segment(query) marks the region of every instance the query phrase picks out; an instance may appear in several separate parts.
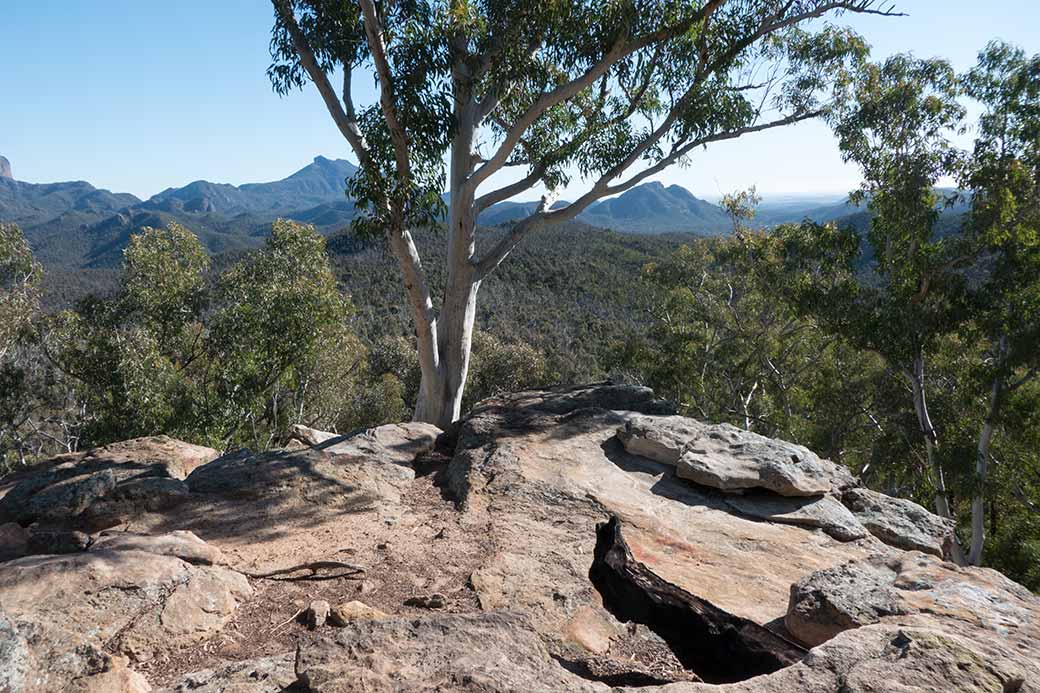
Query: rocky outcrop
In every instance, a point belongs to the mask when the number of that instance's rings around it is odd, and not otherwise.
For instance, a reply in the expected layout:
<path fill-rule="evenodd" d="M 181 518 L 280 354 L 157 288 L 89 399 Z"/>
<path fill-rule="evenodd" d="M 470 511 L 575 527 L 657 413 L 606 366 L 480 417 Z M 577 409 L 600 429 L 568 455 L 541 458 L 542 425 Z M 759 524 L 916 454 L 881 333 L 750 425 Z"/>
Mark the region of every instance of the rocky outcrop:
<path fill-rule="evenodd" d="M 678 476 L 699 484 L 726 491 L 760 488 L 785 496 L 813 496 L 837 491 L 854 483 L 851 474 L 844 468 L 829 461 L 821 459 L 805 447 L 764 437 L 727 424 L 707 425 L 684 417 L 638 417 L 628 420 L 617 435 L 629 453 L 646 456 L 656 461 L 676 466 Z"/>
<path fill-rule="evenodd" d="M 787 443 L 676 416 L 645 387 L 599 385 L 507 395 L 484 401 L 449 433 L 407 423 L 343 437 L 300 429 L 291 448 L 255 454 L 244 451 L 186 465 L 178 443 L 133 442 L 53 461 L 0 482 L 0 506 L 16 514 L 43 492 L 67 508 L 46 523 L 42 509 L 0 529 L 0 550 L 13 557 L 49 536 L 48 553 L 0 561 L 0 677 L 0 690 L 143 690 L 260 693 L 279 691 L 767 691 L 1036 691 L 1040 681 L 1040 599 L 991 570 L 957 568 L 936 556 L 950 528 L 919 506 L 869 492 L 841 467 Z M 597 550 L 597 528 L 615 520 L 613 550 Z M 114 485 L 86 502 L 94 483 L 108 472 Z M 121 503 L 119 528 L 95 526 Z M 60 539 L 76 552 L 57 556 Z"/>
<path fill-rule="evenodd" d="M 13 174 L 10 162 L 6 157 L 0 155 L 0 178 L 4 178 L 13 179 Z"/>
<path fill-rule="evenodd" d="M 26 644 L 31 657 L 26 690 L 60 690 L 73 681 L 106 674 L 118 665 L 112 658 L 122 655 L 137 663 L 147 661 L 166 649 L 192 645 L 222 630 L 239 604 L 254 593 L 247 580 L 240 574 L 222 567 L 193 565 L 175 556 L 149 552 L 149 547 L 140 542 L 134 547 L 112 545 L 73 555 L 29 556 L 5 563 L 0 568 L 0 603 Z"/>
<path fill-rule="evenodd" d="M 192 470 L 216 457 L 217 451 L 163 436 L 158 436 L 127 441 L 76 454 L 64 455 L 29 471 L 11 476 L 0 482 L 0 521 L 12 521 L 25 526 L 36 523 L 50 526 L 97 530 L 117 525 L 138 514 L 166 509 L 184 500 L 187 490 L 182 481 Z"/>
<path fill-rule="evenodd" d="M 377 462 L 396 465 L 403 476 L 414 478 L 411 464 L 416 457 L 427 454 L 433 449 L 441 430 L 431 424 L 419 422 L 389 424 L 362 431 L 344 435 L 329 433 L 297 425 L 292 428 L 294 437 L 313 448 L 330 454 L 364 458 L 370 463 Z"/>
<path fill-rule="evenodd" d="M 296 655 L 296 672 L 304 689 L 313 693 L 359 693 L 363 691 L 605 691 L 605 686 L 597 686 L 568 671 L 551 658 L 534 627 L 523 615 L 504 611 L 488 613 L 433 616 L 387 620 L 352 620 L 332 638 L 301 646 Z"/>
<path fill-rule="evenodd" d="M 953 522 L 937 516 L 912 501 L 895 498 L 864 488 L 851 488 L 843 493 L 842 500 L 862 524 L 874 535 L 886 543 L 902 549 L 922 551 L 943 558 L 948 552 L 954 528 Z"/>

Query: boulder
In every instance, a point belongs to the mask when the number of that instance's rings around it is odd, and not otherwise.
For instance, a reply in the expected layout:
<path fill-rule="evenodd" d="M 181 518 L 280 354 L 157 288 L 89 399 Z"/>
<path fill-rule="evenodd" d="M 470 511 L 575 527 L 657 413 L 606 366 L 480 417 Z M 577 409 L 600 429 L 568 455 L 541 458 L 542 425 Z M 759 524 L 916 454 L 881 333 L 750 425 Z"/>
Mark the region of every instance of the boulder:
<path fill-rule="evenodd" d="M 498 611 L 487 613 L 430 616 L 381 620 L 352 620 L 340 629 L 334 638 L 301 643 L 297 652 L 296 671 L 300 685 L 312 693 L 349 693 L 365 691 L 599 691 L 606 693 L 609 687 L 582 679 L 552 660 L 533 627 L 521 614 Z"/>
<path fill-rule="evenodd" d="M 6 561 L 26 555 L 28 552 L 29 532 L 19 524 L 12 522 L 0 524 L 0 562 Z"/>
<path fill-rule="evenodd" d="M 357 457 L 365 457 L 372 461 L 396 465 L 403 476 L 414 478 L 413 463 L 416 458 L 431 451 L 442 431 L 434 425 L 420 422 L 389 424 L 366 430 L 341 435 L 317 430 L 298 425 L 293 426 L 293 434 L 295 438 L 316 449 L 330 454 Z"/>
<path fill-rule="evenodd" d="M 790 605 L 785 620 L 786 628 L 803 644 L 814 647 L 849 629 L 876 623 L 884 616 L 902 615 L 906 611 L 892 585 L 896 573 L 884 563 L 860 561 L 845 564 L 809 574 L 791 587 Z"/>
<path fill-rule="evenodd" d="M 31 479 L 14 488 L 0 500 L 0 517 L 7 517 L 24 526 L 36 522 L 63 522 L 78 516 L 93 503 L 115 488 L 116 478 L 111 470 L 107 469 L 63 479 L 52 475 L 46 475 L 39 479 Z"/>
<path fill-rule="evenodd" d="M 109 493 L 89 506 L 76 521 L 78 525 L 93 532 L 127 524 L 144 514 L 170 510 L 188 499 L 189 491 L 184 481 L 160 477 L 143 477 L 129 480 L 119 484 Z"/>
<path fill-rule="evenodd" d="M 892 555 L 874 555 L 863 561 L 852 562 L 809 574 L 793 586 L 785 624 L 791 633 L 805 644 L 816 645 L 843 631 L 875 623 L 911 624 L 985 640 L 995 636 L 1023 650 L 1029 649 L 1026 644 L 1040 642 L 1040 624 L 1035 617 L 1040 598 L 992 569 L 964 569 L 919 552 L 900 552 Z"/>
<path fill-rule="evenodd" d="M 867 537 L 869 533 L 851 512 L 840 502 L 829 495 L 814 497 L 786 497 L 763 493 L 754 493 L 740 496 L 730 496 L 725 499 L 727 504 L 739 513 L 773 522 L 817 528 L 840 541 L 853 541 Z"/>
<path fill-rule="evenodd" d="M 217 457 L 217 451 L 163 436 L 155 436 L 116 443 L 81 453 L 62 455 L 5 478 L 0 483 L 0 521 L 14 521 L 24 526 L 37 522 L 77 529 L 95 530 L 118 524 L 139 513 L 168 508 L 184 499 L 186 488 L 180 483 L 193 469 Z"/>
<path fill-rule="evenodd" d="M 86 550 L 91 544 L 91 536 L 77 530 L 49 529 L 39 529 L 35 528 L 29 531 L 29 539 L 27 545 L 27 554 L 65 554 L 74 553 Z"/>
<path fill-rule="evenodd" d="M 370 464 L 367 459 L 332 454 L 312 449 L 278 450 L 257 454 L 243 451 L 226 455 L 196 469 L 185 481 L 192 493 L 216 495 L 228 499 L 250 500 L 263 499 L 279 502 L 302 501 L 327 507 L 331 510 L 357 512 L 376 507 L 382 499 L 389 497 L 396 499 L 408 478 L 403 478 L 395 464 Z"/>
<path fill-rule="evenodd" d="M 852 475 L 844 467 L 820 458 L 803 446 L 764 437 L 727 424 L 708 425 L 678 416 L 661 417 L 632 417 L 617 431 L 618 438 L 629 453 L 643 456 L 658 462 L 676 466 L 678 476 L 696 483 L 725 491 L 740 491 L 746 489 L 765 489 L 784 496 L 812 496 L 836 492 L 855 483 Z"/>
<path fill-rule="evenodd" d="M 162 535 L 149 535 L 130 532 L 116 531 L 102 532 L 91 546 L 91 551 L 142 551 L 154 555 L 175 557 L 193 565 L 222 565 L 227 561 L 219 549 L 203 541 L 192 532 L 183 530 L 176 530 Z"/>
<path fill-rule="evenodd" d="M 138 681 L 135 675 L 112 673 L 119 669 L 112 656 L 123 655 L 134 661 L 148 660 L 156 655 L 192 645 L 221 630 L 239 604 L 253 593 L 248 581 L 240 574 L 217 566 L 195 566 L 175 557 L 138 550 L 108 548 L 64 556 L 30 556 L 0 564 L 0 603 L 26 641 L 34 663 L 29 674 L 42 690 L 119 690 L 114 682 L 130 687 Z M 96 677 L 107 674 L 100 684 Z"/>
<path fill-rule="evenodd" d="M 901 549 L 922 551 L 940 557 L 945 557 L 954 531 L 954 523 L 932 513 L 912 501 L 892 497 L 864 488 L 852 488 L 845 491 L 842 496 L 842 501 L 870 533 L 887 544 Z"/>
<path fill-rule="evenodd" d="M 676 466 L 689 443 L 698 439 L 703 435 L 707 426 L 692 418 L 677 416 L 636 416 L 629 419 L 624 426 L 618 429 L 617 436 L 629 453 L 642 456 L 672 466 Z"/>

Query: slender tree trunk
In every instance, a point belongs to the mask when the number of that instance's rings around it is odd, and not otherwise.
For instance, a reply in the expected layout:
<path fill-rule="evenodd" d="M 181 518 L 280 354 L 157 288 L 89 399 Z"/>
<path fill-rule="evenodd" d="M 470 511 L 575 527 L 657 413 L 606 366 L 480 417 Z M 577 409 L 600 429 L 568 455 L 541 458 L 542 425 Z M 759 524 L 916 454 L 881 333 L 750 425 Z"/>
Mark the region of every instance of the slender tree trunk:
<path fill-rule="evenodd" d="M 460 417 L 469 363 L 480 278 L 474 262 L 476 218 L 474 202 L 475 186 L 470 177 L 476 159 L 474 148 L 478 107 L 472 95 L 472 79 L 468 67 L 460 61 L 453 70 L 457 130 L 451 148 L 450 179 L 450 198 L 448 220 L 447 278 L 435 336 L 436 362 L 433 368 L 424 371 L 414 418 L 445 428 Z"/>
<path fill-rule="evenodd" d="M 1006 357 L 1007 345 L 1007 337 L 1002 335 L 998 347 L 998 372 L 992 382 L 988 409 L 979 436 L 976 460 L 976 487 L 972 502 L 972 527 L 971 544 L 967 561 L 972 565 L 980 565 L 982 558 L 986 536 L 985 515 L 985 487 L 988 475 L 989 453 L 1003 389 L 1003 364 Z"/>
<path fill-rule="evenodd" d="M 937 515 L 947 519 L 954 520 L 949 503 L 943 470 L 936 453 L 938 442 L 937 434 L 930 419 L 925 388 L 924 357 L 920 352 L 914 356 L 912 369 L 908 374 L 911 383 L 915 410 L 920 429 L 925 438 L 928 463 L 931 469 L 936 490 L 934 501 Z M 954 535 L 951 550 L 951 557 L 958 565 L 963 565 L 965 561 L 962 549 Z"/>

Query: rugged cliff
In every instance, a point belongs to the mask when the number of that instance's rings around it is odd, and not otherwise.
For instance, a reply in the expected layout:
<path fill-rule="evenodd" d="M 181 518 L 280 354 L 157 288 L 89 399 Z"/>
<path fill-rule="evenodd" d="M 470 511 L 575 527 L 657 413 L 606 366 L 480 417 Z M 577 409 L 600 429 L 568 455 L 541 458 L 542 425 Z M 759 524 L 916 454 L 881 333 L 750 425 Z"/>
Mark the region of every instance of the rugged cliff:
<path fill-rule="evenodd" d="M 798 446 L 675 416 L 645 388 L 599 385 L 562 391 L 521 393 L 482 403 L 452 432 L 406 423 L 340 437 L 300 428 L 299 441 L 286 450 L 225 455 L 162 437 L 132 441 L 58 459 L 0 482 L 0 635 L 0 690 L 172 691 L 610 691 L 1014 691 L 1040 691 L 1040 599 L 991 569 L 961 569 L 942 559 L 951 527 L 921 507 L 863 489 L 848 471 Z"/>

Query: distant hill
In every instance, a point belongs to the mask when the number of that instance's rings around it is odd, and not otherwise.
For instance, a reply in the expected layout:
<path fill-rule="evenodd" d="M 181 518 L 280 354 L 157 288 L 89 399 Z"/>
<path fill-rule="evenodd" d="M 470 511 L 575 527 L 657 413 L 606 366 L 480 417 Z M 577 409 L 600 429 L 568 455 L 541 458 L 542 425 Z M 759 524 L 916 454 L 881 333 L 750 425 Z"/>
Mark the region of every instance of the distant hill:
<path fill-rule="evenodd" d="M 730 231 L 731 223 L 725 211 L 719 206 L 697 198 L 684 188 L 677 185 L 665 186 L 657 181 L 636 186 L 616 197 L 594 203 L 575 219 L 586 224 L 630 234 L 690 233 L 702 235 L 717 235 Z M 514 202 L 508 201 L 493 205 L 478 218 L 481 224 L 493 226 L 515 221 L 531 214 L 537 206 L 537 202 Z M 566 206 L 568 202 L 555 203 L 554 208 Z"/>
<path fill-rule="evenodd" d="M 319 155 L 307 166 L 282 180 L 266 183 L 247 184 L 236 186 L 200 180 L 183 187 L 164 190 L 142 204 L 142 208 L 166 211 L 185 211 L 191 213 L 214 213 L 233 215 L 250 212 L 277 216 L 334 201 L 345 201 L 345 181 L 356 173 L 357 167 L 345 160 L 331 160 Z"/>
<path fill-rule="evenodd" d="M 130 235 L 147 226 L 158 227 L 175 221 L 193 230 L 212 254 L 256 247 L 269 232 L 271 221 L 281 216 L 312 224 L 328 234 L 347 226 L 355 214 L 354 204 L 345 196 L 346 181 L 358 169 L 346 160 L 332 160 L 319 156 L 311 163 L 283 180 L 237 186 L 200 180 L 179 188 L 170 188 L 144 201 L 130 194 L 100 190 L 85 182 L 31 184 L 0 176 L 0 221 L 18 223 L 39 258 L 47 267 L 103 269 L 118 267 Z"/>

